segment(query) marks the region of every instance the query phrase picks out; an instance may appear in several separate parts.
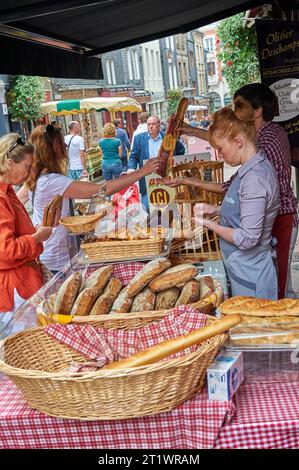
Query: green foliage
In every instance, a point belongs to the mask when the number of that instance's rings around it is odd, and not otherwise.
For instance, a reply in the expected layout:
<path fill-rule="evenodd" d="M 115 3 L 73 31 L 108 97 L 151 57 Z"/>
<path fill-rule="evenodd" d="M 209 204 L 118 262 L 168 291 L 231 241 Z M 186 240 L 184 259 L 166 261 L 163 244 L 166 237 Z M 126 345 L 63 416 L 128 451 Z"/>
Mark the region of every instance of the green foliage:
<path fill-rule="evenodd" d="M 229 87 L 231 95 L 242 86 L 260 80 L 260 76 L 258 58 L 256 33 L 254 27 L 250 27 L 244 26 L 244 19 L 245 13 L 241 13 L 220 21 L 218 28 L 218 34 L 220 42 L 220 51 L 217 56 L 222 62 L 224 67 L 223 72 Z"/>
<path fill-rule="evenodd" d="M 11 86 L 7 94 L 8 96 L 8 109 L 10 114 L 13 119 L 23 121 L 39 119 L 40 115 L 40 106 L 44 99 L 44 90 L 41 79 L 38 77 L 20 75 L 14 77 L 12 81 Z"/>
<path fill-rule="evenodd" d="M 181 90 L 177 89 L 172 89 L 174 90 L 169 90 L 167 98 L 168 104 L 168 114 L 171 115 L 176 112 L 178 104 L 182 96 L 181 94 Z"/>

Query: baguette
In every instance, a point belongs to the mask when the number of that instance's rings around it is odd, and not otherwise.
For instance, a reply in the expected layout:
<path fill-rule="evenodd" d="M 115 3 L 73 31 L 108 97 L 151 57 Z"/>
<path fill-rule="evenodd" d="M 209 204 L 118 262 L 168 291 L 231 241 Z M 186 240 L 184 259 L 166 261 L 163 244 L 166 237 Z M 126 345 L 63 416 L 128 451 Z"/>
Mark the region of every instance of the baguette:
<path fill-rule="evenodd" d="M 294 299 L 288 298 L 277 300 L 260 299 L 258 298 L 246 296 L 238 296 L 229 298 L 220 305 L 220 313 L 227 315 L 238 313 L 244 315 L 267 317 L 269 316 L 274 317 L 279 317 L 283 315 L 292 316 L 299 316 L 299 299 Z"/>
<path fill-rule="evenodd" d="M 215 321 L 209 325 L 191 332 L 189 334 L 160 343 L 136 354 L 128 358 L 113 362 L 103 368 L 106 369 L 120 370 L 133 367 L 137 367 L 157 362 L 166 357 L 191 346 L 202 342 L 216 335 L 221 334 L 240 323 L 241 319 L 240 315 L 231 315 Z"/>

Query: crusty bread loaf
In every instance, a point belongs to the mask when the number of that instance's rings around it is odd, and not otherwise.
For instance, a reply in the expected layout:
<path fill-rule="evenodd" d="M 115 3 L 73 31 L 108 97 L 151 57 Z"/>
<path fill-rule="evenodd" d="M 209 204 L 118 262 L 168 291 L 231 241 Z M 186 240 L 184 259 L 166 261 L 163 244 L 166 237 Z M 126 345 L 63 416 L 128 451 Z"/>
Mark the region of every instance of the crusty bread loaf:
<path fill-rule="evenodd" d="M 187 282 L 183 288 L 179 297 L 175 305 L 177 306 L 182 305 L 186 305 L 197 302 L 200 298 L 200 282 L 194 279 L 192 280 Z"/>
<path fill-rule="evenodd" d="M 114 301 L 114 297 L 108 293 L 104 294 L 102 294 L 96 301 L 93 306 L 90 312 L 90 316 L 103 315 L 109 314 L 111 308 Z"/>
<path fill-rule="evenodd" d="M 209 296 L 213 293 L 215 289 L 214 282 L 213 278 L 209 276 L 204 276 L 199 278 L 200 286 L 200 299 L 202 300 Z"/>
<path fill-rule="evenodd" d="M 103 368 L 106 369 L 124 369 L 141 366 L 157 362 L 164 358 L 189 347 L 195 344 L 199 344 L 209 338 L 222 333 L 239 324 L 241 320 L 240 315 L 230 315 L 214 321 L 209 325 L 194 331 L 186 335 L 175 338 L 158 344 L 127 358 L 111 363 Z"/>
<path fill-rule="evenodd" d="M 112 296 L 114 301 L 116 299 L 122 288 L 122 286 L 121 281 L 117 278 L 112 278 L 108 283 L 105 288 L 103 294 L 108 294 Z"/>
<path fill-rule="evenodd" d="M 258 298 L 246 296 L 237 296 L 235 297 L 229 298 L 220 305 L 220 312 L 225 315 L 238 313 L 243 315 L 260 316 L 269 316 L 273 317 L 288 316 L 299 316 L 299 299 L 293 299 L 289 298 L 277 300 L 260 299 Z"/>
<path fill-rule="evenodd" d="M 161 273 L 171 266 L 171 264 L 167 258 L 160 258 L 153 260 L 146 264 L 135 276 L 129 283 L 127 287 L 129 297 L 133 297 L 141 291 L 144 287 L 148 285 L 149 282 Z"/>
<path fill-rule="evenodd" d="M 59 289 L 55 300 L 54 309 L 54 314 L 61 314 L 70 315 L 73 305 L 80 290 L 82 282 L 82 277 L 80 272 L 75 272 L 65 280 Z"/>
<path fill-rule="evenodd" d="M 156 294 L 148 288 L 144 288 L 143 290 L 136 295 L 133 301 L 131 309 L 131 312 L 137 312 L 150 311 L 155 309 Z"/>
<path fill-rule="evenodd" d="M 175 286 L 181 283 L 185 283 L 192 279 L 196 276 L 197 272 L 196 267 L 190 264 L 182 264 L 168 269 L 161 274 L 150 282 L 149 286 L 153 291 L 158 292 Z"/>
<path fill-rule="evenodd" d="M 132 304 L 133 300 L 128 294 L 128 286 L 121 291 L 115 300 L 112 306 L 112 313 L 125 313 L 129 312 Z"/>
<path fill-rule="evenodd" d="M 90 312 L 92 307 L 98 296 L 98 289 L 96 288 L 84 288 L 77 297 L 75 301 L 71 311 L 71 315 L 82 316 L 90 315 L 89 314 Z"/>
<path fill-rule="evenodd" d="M 113 272 L 113 266 L 109 265 L 108 266 L 104 266 L 98 269 L 89 276 L 85 281 L 85 287 L 91 288 L 95 287 L 99 290 L 98 291 L 99 296 L 103 291 Z"/>
<path fill-rule="evenodd" d="M 172 288 L 161 291 L 157 293 L 156 302 L 156 310 L 159 310 L 170 309 L 174 307 L 178 298 L 180 294 L 180 290 L 176 287 L 172 287 Z"/>
<path fill-rule="evenodd" d="M 272 325 L 283 324 L 288 323 L 286 324 L 298 323 L 299 321 L 299 317 L 297 316 L 291 316 L 287 315 L 275 316 L 272 317 L 268 316 L 263 317 L 247 315 L 243 315 L 241 314 L 242 321 L 242 325 L 249 325 L 247 326 L 256 325 Z"/>

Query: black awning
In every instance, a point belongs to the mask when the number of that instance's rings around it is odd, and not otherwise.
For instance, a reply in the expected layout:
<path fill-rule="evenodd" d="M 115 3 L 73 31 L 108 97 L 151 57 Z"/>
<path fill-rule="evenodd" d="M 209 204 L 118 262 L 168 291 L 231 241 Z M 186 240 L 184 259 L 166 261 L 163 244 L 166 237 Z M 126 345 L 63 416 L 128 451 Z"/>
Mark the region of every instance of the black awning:
<path fill-rule="evenodd" d="M 32 75 L 61 78 L 103 79 L 103 75 L 101 63 L 100 59 L 92 57 L 86 58 L 81 54 L 66 51 L 56 48 L 8 37 L 0 37 L 1 51 L 0 74 L 25 75 Z"/>
<path fill-rule="evenodd" d="M 1 73 L 10 73 L 44 75 L 71 78 L 101 78 L 100 59 L 93 56 L 132 45 L 167 36 L 188 31 L 264 3 L 264 0 L 97 0 L 82 1 L 78 0 L 11 0 L 8 4 L 0 3 L 0 36 L 1 52 L 5 54 L 5 58 L 1 57 Z M 93 58 L 86 60 L 87 56 Z"/>

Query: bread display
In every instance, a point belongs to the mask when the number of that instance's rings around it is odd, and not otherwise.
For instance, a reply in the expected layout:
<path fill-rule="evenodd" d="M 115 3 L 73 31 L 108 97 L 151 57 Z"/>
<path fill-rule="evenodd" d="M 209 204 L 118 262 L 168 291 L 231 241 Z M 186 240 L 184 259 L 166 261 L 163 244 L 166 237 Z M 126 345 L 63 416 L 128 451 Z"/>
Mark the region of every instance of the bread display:
<path fill-rule="evenodd" d="M 156 300 L 156 310 L 170 309 L 174 307 L 176 304 L 176 302 L 180 295 L 180 291 L 177 287 L 173 287 L 157 293 Z"/>
<path fill-rule="evenodd" d="M 200 298 L 201 291 L 200 290 L 200 282 L 194 279 L 194 280 L 189 281 L 185 284 L 175 305 L 177 306 L 181 305 L 185 305 L 197 302 Z"/>
<path fill-rule="evenodd" d="M 231 343 L 234 345 L 248 345 L 250 346 L 268 344 L 289 344 L 295 341 L 299 341 L 299 300 L 290 298 L 286 299 L 274 300 L 262 299 L 246 296 L 236 296 L 228 299 L 220 305 L 220 311 L 222 315 L 227 316 L 233 315 L 238 312 L 241 316 L 242 320 L 242 324 L 230 332 Z"/>
<path fill-rule="evenodd" d="M 44 307 L 40 306 L 40 310 L 49 316 L 62 314 L 70 317 L 67 321 L 72 321 L 72 316 L 86 316 L 141 312 L 170 310 L 176 306 L 194 304 L 202 299 L 200 288 L 200 282 L 193 277 L 197 274 L 197 270 L 193 265 L 189 264 L 169 268 L 171 264 L 167 258 L 158 258 L 146 264 L 125 287 L 119 278 L 113 276 L 113 265 L 105 265 L 95 271 L 82 282 L 82 276 L 78 271 L 67 278 L 56 293 L 52 293 L 44 303 Z M 214 282 L 209 277 L 209 286 Z M 202 294 L 207 295 L 205 288 Z M 170 287 L 162 288 L 171 285 Z"/>
<path fill-rule="evenodd" d="M 98 269 L 89 276 L 85 282 L 85 287 L 91 288 L 95 287 L 98 289 L 99 295 L 102 293 L 113 272 L 113 266 L 109 265 L 108 266 L 104 266 Z"/>
<path fill-rule="evenodd" d="M 74 303 L 71 311 L 71 315 L 85 316 L 90 314 L 91 309 L 98 296 L 98 292 L 97 288 L 84 288 L 77 297 Z"/>
<path fill-rule="evenodd" d="M 62 314 L 69 315 L 72 309 L 73 305 L 80 290 L 82 282 L 82 276 L 80 272 L 76 272 L 66 279 L 59 289 L 55 300 L 54 309 L 54 314 Z"/>
<path fill-rule="evenodd" d="M 167 258 L 158 258 L 151 261 L 145 265 L 143 269 L 132 279 L 128 285 L 128 296 L 133 297 L 137 294 L 151 281 L 155 278 L 161 273 L 171 266 L 171 264 Z"/>
<path fill-rule="evenodd" d="M 149 286 L 153 291 L 158 292 L 175 286 L 182 283 L 185 283 L 192 279 L 197 275 L 197 271 L 196 267 L 191 264 L 183 264 L 176 266 L 166 270 L 160 275 L 150 282 Z"/>
<path fill-rule="evenodd" d="M 144 288 L 143 290 L 136 295 L 133 301 L 131 309 L 132 312 L 138 312 L 155 310 L 156 294 L 148 288 Z"/>

